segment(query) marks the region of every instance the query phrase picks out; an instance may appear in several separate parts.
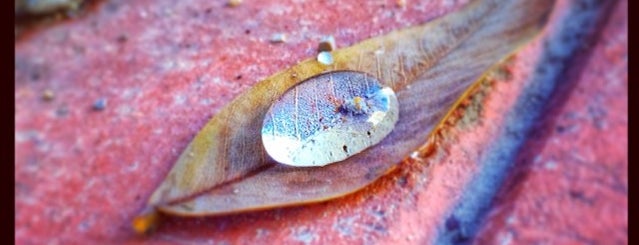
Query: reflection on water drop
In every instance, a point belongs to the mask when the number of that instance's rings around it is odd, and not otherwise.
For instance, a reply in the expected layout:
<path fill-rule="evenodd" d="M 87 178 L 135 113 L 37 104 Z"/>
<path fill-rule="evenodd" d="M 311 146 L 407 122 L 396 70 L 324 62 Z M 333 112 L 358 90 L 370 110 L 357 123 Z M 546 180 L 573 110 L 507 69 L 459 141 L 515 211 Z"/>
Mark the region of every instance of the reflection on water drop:
<path fill-rule="evenodd" d="M 364 73 L 352 71 L 335 71 L 326 73 L 307 79 L 289 90 L 271 105 L 264 119 L 262 130 L 262 140 L 267 153 L 275 160 L 281 163 L 294 166 L 322 166 L 343 160 L 366 149 L 378 143 L 390 133 L 397 122 L 399 110 L 396 95 L 391 88 L 381 86 L 380 82 L 372 76 Z"/>

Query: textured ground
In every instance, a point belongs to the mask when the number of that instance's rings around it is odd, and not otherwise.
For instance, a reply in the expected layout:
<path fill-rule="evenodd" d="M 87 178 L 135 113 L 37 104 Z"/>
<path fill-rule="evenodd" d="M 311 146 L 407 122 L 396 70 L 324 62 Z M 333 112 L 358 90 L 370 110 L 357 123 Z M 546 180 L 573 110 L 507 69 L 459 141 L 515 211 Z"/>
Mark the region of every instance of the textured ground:
<path fill-rule="evenodd" d="M 166 174 L 183 149 L 204 123 L 232 98 L 261 79 L 314 54 L 317 42 L 324 35 L 333 34 L 341 48 L 367 38 L 433 19 L 463 6 L 467 1 L 408 1 L 402 8 L 393 1 L 247 1 L 235 8 L 226 7 L 224 1 L 103 1 L 88 9 L 85 15 L 27 32 L 16 40 L 15 51 L 16 240 L 18 244 L 106 242 L 110 243 L 189 242 L 220 244 L 241 244 L 265 242 L 314 244 L 339 243 L 423 244 L 428 243 L 530 244 L 545 243 L 627 244 L 628 220 L 627 1 L 597 5 L 584 1 L 559 1 L 546 32 L 490 76 L 482 88 L 458 113 L 463 116 L 446 130 L 439 150 L 433 157 L 402 163 L 401 168 L 354 195 L 319 204 L 216 218 L 185 219 L 172 218 L 152 237 L 136 237 L 128 224 Z M 268 41 L 274 33 L 287 33 L 287 43 L 272 44 Z"/>

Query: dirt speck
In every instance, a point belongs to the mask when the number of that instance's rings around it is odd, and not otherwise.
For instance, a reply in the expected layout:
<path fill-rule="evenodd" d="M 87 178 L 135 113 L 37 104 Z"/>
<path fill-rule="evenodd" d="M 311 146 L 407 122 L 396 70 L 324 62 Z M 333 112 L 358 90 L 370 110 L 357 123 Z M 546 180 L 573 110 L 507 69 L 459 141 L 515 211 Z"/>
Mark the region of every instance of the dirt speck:
<path fill-rule="evenodd" d="M 42 99 L 45 101 L 51 101 L 55 98 L 55 94 L 52 90 L 48 89 L 46 89 L 42 94 Z"/>
<path fill-rule="evenodd" d="M 322 52 L 325 51 L 329 52 L 334 50 L 336 49 L 336 45 L 334 37 L 331 35 L 323 37 L 319 43 L 318 48 L 318 52 Z"/>
<path fill-rule="evenodd" d="M 227 2 L 227 6 L 232 7 L 236 7 L 242 4 L 243 1 L 241 0 L 230 0 Z"/>

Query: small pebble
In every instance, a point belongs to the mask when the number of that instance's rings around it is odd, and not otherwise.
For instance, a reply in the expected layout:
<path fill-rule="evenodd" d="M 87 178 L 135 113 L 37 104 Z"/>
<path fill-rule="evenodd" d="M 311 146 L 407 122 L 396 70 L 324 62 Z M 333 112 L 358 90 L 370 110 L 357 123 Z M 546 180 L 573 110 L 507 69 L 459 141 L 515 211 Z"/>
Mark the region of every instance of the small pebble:
<path fill-rule="evenodd" d="M 58 108 L 55 113 L 56 113 L 57 116 L 62 117 L 66 116 L 69 112 L 69 109 L 65 106 L 61 106 L 63 107 Z"/>
<path fill-rule="evenodd" d="M 235 7 L 239 6 L 242 2 L 242 0 L 229 0 L 227 3 L 228 6 L 231 7 Z"/>
<path fill-rule="evenodd" d="M 333 64 L 334 61 L 331 53 L 326 51 L 321 51 L 317 56 L 317 61 L 325 65 L 329 65 Z"/>
<path fill-rule="evenodd" d="M 93 107 L 94 110 L 100 111 L 105 109 L 107 105 L 107 100 L 105 98 L 101 98 L 94 102 Z"/>
<path fill-rule="evenodd" d="M 270 40 L 272 44 L 273 43 L 282 43 L 286 42 L 287 37 L 286 34 L 282 33 L 277 33 L 273 35 Z"/>
<path fill-rule="evenodd" d="M 318 50 L 319 52 L 326 51 L 333 51 L 336 47 L 334 36 L 330 35 L 328 36 L 323 37 L 318 46 Z"/>
<path fill-rule="evenodd" d="M 42 95 L 42 99 L 46 101 L 50 101 L 54 99 L 55 97 L 55 93 L 51 90 L 48 89 L 44 91 Z"/>
<path fill-rule="evenodd" d="M 120 35 L 116 38 L 116 41 L 119 43 L 125 43 L 127 40 L 128 39 L 126 35 L 122 34 Z"/>

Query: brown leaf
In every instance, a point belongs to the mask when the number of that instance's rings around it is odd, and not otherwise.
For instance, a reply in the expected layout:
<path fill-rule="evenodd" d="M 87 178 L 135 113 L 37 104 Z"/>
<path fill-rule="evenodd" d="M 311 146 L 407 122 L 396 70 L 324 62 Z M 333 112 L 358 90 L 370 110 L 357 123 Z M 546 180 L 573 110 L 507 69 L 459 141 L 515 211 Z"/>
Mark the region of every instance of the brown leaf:
<path fill-rule="evenodd" d="M 397 31 L 333 52 L 335 63 L 329 66 L 322 65 L 314 59 L 308 59 L 257 84 L 230 103 L 209 121 L 184 151 L 165 180 L 152 195 L 148 203 L 149 210 L 157 209 L 164 213 L 185 216 L 216 215 L 316 202 L 342 196 L 360 189 L 391 170 L 404 158 L 425 143 L 431 132 L 472 86 L 489 68 L 505 58 L 530 39 L 541 29 L 552 6 L 552 0 L 535 0 L 493 1 L 474 1 L 461 10 L 426 24 Z M 315 168 L 297 168 L 275 163 L 266 154 L 260 138 L 261 126 L 265 113 L 271 104 L 292 86 L 314 75 L 332 70 L 355 70 L 375 75 L 381 82 L 395 90 L 399 101 L 400 115 L 395 129 L 380 143 L 342 162 Z"/>

